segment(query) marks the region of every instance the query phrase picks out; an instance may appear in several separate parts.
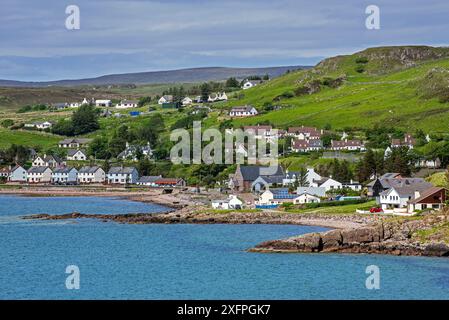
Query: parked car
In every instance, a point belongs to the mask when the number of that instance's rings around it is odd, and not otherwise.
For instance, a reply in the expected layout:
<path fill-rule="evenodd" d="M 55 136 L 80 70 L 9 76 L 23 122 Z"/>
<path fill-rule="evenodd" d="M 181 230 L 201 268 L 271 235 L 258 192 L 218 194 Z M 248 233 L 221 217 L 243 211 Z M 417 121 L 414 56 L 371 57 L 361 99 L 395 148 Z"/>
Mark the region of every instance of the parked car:
<path fill-rule="evenodd" d="M 380 213 L 384 211 L 380 208 L 378 207 L 373 207 L 370 209 L 370 213 Z"/>

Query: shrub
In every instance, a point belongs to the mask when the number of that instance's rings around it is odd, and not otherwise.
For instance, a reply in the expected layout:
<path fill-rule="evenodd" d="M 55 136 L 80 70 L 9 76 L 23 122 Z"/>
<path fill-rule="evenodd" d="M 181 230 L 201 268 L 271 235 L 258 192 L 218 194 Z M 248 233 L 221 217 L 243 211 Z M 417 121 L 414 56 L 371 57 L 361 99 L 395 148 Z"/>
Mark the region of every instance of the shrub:
<path fill-rule="evenodd" d="M 364 57 L 359 57 L 355 59 L 356 63 L 363 64 L 369 63 L 367 62 L 369 61 L 368 58 Z"/>
<path fill-rule="evenodd" d="M 358 65 L 355 69 L 355 71 L 359 73 L 363 73 L 365 71 L 365 67 L 362 65 Z"/>
<path fill-rule="evenodd" d="M 1 122 L 1 126 L 5 128 L 11 127 L 14 123 L 15 122 L 11 119 L 6 119 Z"/>

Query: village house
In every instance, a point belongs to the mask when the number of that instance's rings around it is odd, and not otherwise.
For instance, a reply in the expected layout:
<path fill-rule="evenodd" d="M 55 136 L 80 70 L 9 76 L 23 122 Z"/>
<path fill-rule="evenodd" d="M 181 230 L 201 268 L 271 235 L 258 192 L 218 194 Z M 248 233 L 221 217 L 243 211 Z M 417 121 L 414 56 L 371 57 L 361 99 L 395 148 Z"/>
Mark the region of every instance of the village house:
<path fill-rule="evenodd" d="M 55 184 L 76 184 L 77 182 L 78 170 L 72 167 L 61 167 L 59 168 L 55 168 L 52 173 L 51 178 L 52 183 Z"/>
<path fill-rule="evenodd" d="M 50 107 L 57 110 L 61 110 L 65 109 L 69 107 L 69 104 L 65 102 L 61 102 L 63 103 L 53 103 L 49 106 L 52 106 Z"/>
<path fill-rule="evenodd" d="M 10 170 L 8 178 L 8 181 L 13 182 L 18 182 L 22 183 L 26 182 L 28 177 L 27 172 L 27 170 L 22 167 L 23 166 L 17 165 Z"/>
<path fill-rule="evenodd" d="M 256 206 L 270 206 L 277 205 L 283 203 L 293 203 L 294 199 L 298 196 L 295 194 L 289 193 L 289 192 L 288 188 L 272 188 L 268 189 L 268 187 L 264 192 L 260 194 L 260 195 L 257 202 L 256 200 Z"/>
<path fill-rule="evenodd" d="M 39 167 L 32 167 L 27 171 L 27 175 L 28 183 L 50 183 L 52 179 L 52 169 L 49 167 L 41 166 Z"/>
<path fill-rule="evenodd" d="M 243 203 L 238 197 L 234 195 L 230 195 L 228 199 L 218 200 L 212 200 L 211 203 L 213 209 L 220 209 L 225 210 L 234 209 L 238 210 L 242 209 L 243 205 Z"/>
<path fill-rule="evenodd" d="M 137 108 L 138 106 L 138 101 L 136 100 L 122 100 L 118 105 L 117 103 L 116 108 L 119 109 Z"/>
<path fill-rule="evenodd" d="M 408 202 L 419 198 L 420 194 L 431 188 L 432 186 L 429 182 L 412 184 L 408 183 L 404 181 L 399 184 L 397 184 L 386 190 L 380 193 L 376 200 L 381 207 L 384 212 L 408 212 Z"/>
<path fill-rule="evenodd" d="M 101 100 L 95 100 L 95 103 L 96 107 L 112 107 L 112 102 L 111 100 L 107 100 L 103 99 L 104 100 L 99 99 Z"/>
<path fill-rule="evenodd" d="M 67 160 L 76 161 L 86 161 L 87 159 L 87 153 L 83 150 L 81 150 L 69 149 L 67 153 Z"/>
<path fill-rule="evenodd" d="M 262 83 L 264 81 L 260 80 L 247 80 L 243 83 L 242 88 L 244 90 L 249 89 L 258 85 Z"/>
<path fill-rule="evenodd" d="M 32 163 L 33 168 L 34 167 L 47 167 L 54 168 L 67 165 L 66 164 L 66 162 L 59 157 L 55 155 L 48 155 L 48 157 L 45 153 L 43 157 L 39 156 L 36 157 Z"/>
<path fill-rule="evenodd" d="M 100 167 L 98 166 L 84 166 L 79 170 L 78 175 L 78 183 L 82 184 L 86 184 L 97 183 L 97 184 L 104 183 L 106 180 L 106 174 L 104 170 Z"/>
<path fill-rule="evenodd" d="M 186 186 L 186 182 L 181 178 L 159 178 L 161 179 L 157 179 L 154 183 L 156 187 L 184 187 Z"/>
<path fill-rule="evenodd" d="M 83 147 L 86 147 L 92 140 L 93 139 L 81 138 L 70 138 L 66 139 L 59 141 L 58 146 L 61 148 L 66 148 L 79 149 Z"/>
<path fill-rule="evenodd" d="M 267 186 L 271 185 L 276 184 L 282 185 L 282 182 L 285 175 L 283 170 L 281 166 L 277 166 L 274 173 L 271 173 L 271 168 L 259 166 L 242 166 L 238 163 L 236 170 L 236 172 L 229 177 L 229 187 L 234 190 L 242 192 L 247 191 L 252 191 L 253 189 L 258 192 Z M 257 180 L 255 184 L 255 180 Z"/>
<path fill-rule="evenodd" d="M 286 134 L 288 136 L 294 137 L 300 140 L 320 140 L 324 132 L 323 130 L 320 130 L 314 127 L 308 127 L 303 126 L 299 127 L 289 127 Z"/>
<path fill-rule="evenodd" d="M 214 93 L 210 94 L 208 98 L 208 102 L 212 102 L 211 103 L 219 101 L 227 101 L 228 99 L 228 98 L 225 92 L 221 92 L 223 93 Z"/>
<path fill-rule="evenodd" d="M 138 181 L 137 180 L 137 185 L 153 187 L 156 187 L 156 181 L 162 178 L 162 176 L 160 175 L 158 176 L 144 176 L 140 177 Z"/>
<path fill-rule="evenodd" d="M 286 172 L 285 177 L 283 180 L 283 186 L 292 185 L 295 183 L 298 178 L 299 180 L 300 172 L 290 171 L 287 168 Z M 320 180 L 321 176 L 317 173 L 315 171 L 313 168 L 307 168 L 306 175 L 305 179 L 308 186 L 312 184 L 314 180 Z"/>
<path fill-rule="evenodd" d="M 293 199 L 293 203 L 296 204 L 317 203 L 321 202 L 321 201 L 320 197 L 316 196 L 317 195 L 310 194 L 306 192 L 303 192 L 299 194 L 298 193 L 295 199 Z"/>
<path fill-rule="evenodd" d="M 326 196 L 326 189 L 323 187 L 298 187 L 296 191 L 296 194 L 300 195 L 303 194 L 307 194 L 320 198 L 325 198 Z"/>
<path fill-rule="evenodd" d="M 181 102 L 183 106 L 187 106 L 192 104 L 193 102 L 193 100 L 189 97 L 184 97 Z"/>
<path fill-rule="evenodd" d="M 415 194 L 415 199 L 408 201 L 408 212 L 410 213 L 427 209 L 439 210 L 442 209 L 447 199 L 446 196 L 446 189 L 439 187 L 432 187 L 422 192 L 418 192 L 418 194 Z"/>
<path fill-rule="evenodd" d="M 24 127 L 27 128 L 34 128 L 40 130 L 50 129 L 53 125 L 51 122 L 47 121 L 43 122 L 37 122 L 24 124 Z"/>
<path fill-rule="evenodd" d="M 108 173 L 107 179 L 109 184 L 134 184 L 138 181 L 139 175 L 137 169 L 133 167 L 111 167 Z"/>
<path fill-rule="evenodd" d="M 356 181 L 353 181 L 352 179 L 348 182 L 344 182 L 342 183 L 342 187 L 347 189 L 351 189 L 351 190 L 359 192 L 362 191 L 363 186 L 362 185 L 362 184 Z"/>
<path fill-rule="evenodd" d="M 85 97 L 82 102 L 73 102 L 69 104 L 69 107 L 72 108 L 77 108 L 84 105 L 89 105 L 89 102 Z"/>
<path fill-rule="evenodd" d="M 294 152 L 308 152 L 319 151 L 319 150 L 323 149 L 322 141 L 320 140 L 315 139 L 305 140 L 295 139 L 297 140 L 292 140 L 291 150 Z"/>
<path fill-rule="evenodd" d="M 153 153 L 149 141 L 146 146 L 142 146 L 130 145 L 127 141 L 125 150 L 120 153 L 117 157 L 117 159 L 126 160 L 138 161 L 138 153 L 140 152 L 144 157 L 148 158 L 148 159 L 152 157 Z"/>
<path fill-rule="evenodd" d="M 161 105 L 167 103 L 172 103 L 173 101 L 173 95 L 165 95 L 163 96 L 158 100 L 158 104 Z"/>
<path fill-rule="evenodd" d="M 254 126 L 244 126 L 243 129 L 245 132 L 249 132 L 253 133 L 255 138 L 258 139 L 264 139 L 267 141 L 272 141 L 278 137 L 275 130 L 273 130 L 272 126 L 268 125 L 258 125 Z"/>
<path fill-rule="evenodd" d="M 233 107 L 229 113 L 229 116 L 232 117 L 245 117 L 256 116 L 258 113 L 257 109 L 256 109 L 252 106 L 239 106 L 237 107 Z"/>
<path fill-rule="evenodd" d="M 359 140 L 351 140 L 345 139 L 341 141 L 333 140 L 331 140 L 331 150 L 336 151 L 344 150 L 349 151 L 364 151 L 366 150 L 364 144 Z"/>
<path fill-rule="evenodd" d="M 416 141 L 413 137 L 413 136 L 409 134 L 405 134 L 403 139 L 392 139 L 391 142 L 391 146 L 392 148 L 403 147 L 405 146 L 409 148 L 409 149 L 413 149 L 416 143 Z"/>
<path fill-rule="evenodd" d="M 421 159 L 416 162 L 415 166 L 421 168 L 423 168 L 436 169 L 441 167 L 441 161 L 438 157 L 435 159 Z"/>
<path fill-rule="evenodd" d="M 342 189 L 343 185 L 339 182 L 329 177 L 322 177 L 321 179 L 313 181 L 310 186 L 313 187 L 318 187 L 323 188 L 328 192 L 332 190 L 335 190 Z"/>
<path fill-rule="evenodd" d="M 415 184 L 413 185 L 421 184 L 425 184 L 429 186 L 428 182 L 421 178 L 414 178 L 404 177 L 399 173 L 385 173 L 385 174 L 367 184 L 368 192 L 368 196 L 375 197 L 379 197 L 380 193 L 389 189 L 394 186 L 404 184 L 408 185 Z"/>

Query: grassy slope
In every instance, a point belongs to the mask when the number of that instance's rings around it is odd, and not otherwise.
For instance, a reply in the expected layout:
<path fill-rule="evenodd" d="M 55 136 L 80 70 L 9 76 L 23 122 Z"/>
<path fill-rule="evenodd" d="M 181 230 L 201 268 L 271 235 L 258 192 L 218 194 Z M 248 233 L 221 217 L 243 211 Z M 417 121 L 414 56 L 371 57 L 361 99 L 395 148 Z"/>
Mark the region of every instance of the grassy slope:
<path fill-rule="evenodd" d="M 320 93 L 283 100 L 277 104 L 284 105 L 283 109 L 251 118 L 234 120 L 235 125 L 254 124 L 258 122 L 269 121 L 277 126 L 284 127 L 299 125 L 312 125 L 320 127 L 331 124 L 334 129 L 342 129 L 346 127 L 354 127 L 359 128 L 370 127 L 377 123 L 395 125 L 406 129 L 411 128 L 419 128 L 429 131 L 446 131 L 449 124 L 449 103 L 441 103 L 436 99 L 423 99 L 417 94 L 416 81 L 422 78 L 432 69 L 438 67 L 449 68 L 449 62 L 448 58 L 423 63 L 416 67 L 381 75 L 357 74 L 354 69 L 356 64 L 354 56 L 345 59 L 338 71 L 328 72 L 324 75 L 336 77 L 345 72 L 348 77 L 347 82 L 342 86 L 336 89 L 325 88 Z M 298 71 L 273 80 L 265 84 L 245 91 L 243 100 L 233 101 L 231 105 L 251 104 L 260 107 L 267 102 L 274 103 L 273 98 L 287 91 L 293 91 L 298 85 L 298 80 L 312 71 Z"/>

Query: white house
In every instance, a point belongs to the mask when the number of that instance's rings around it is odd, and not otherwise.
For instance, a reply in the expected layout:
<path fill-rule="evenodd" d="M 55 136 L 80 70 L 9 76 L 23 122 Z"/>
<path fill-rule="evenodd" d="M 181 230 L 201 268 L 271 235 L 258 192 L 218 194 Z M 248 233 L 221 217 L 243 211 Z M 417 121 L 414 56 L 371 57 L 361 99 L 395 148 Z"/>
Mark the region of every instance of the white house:
<path fill-rule="evenodd" d="M 238 197 L 234 195 L 230 195 L 228 199 L 220 200 L 212 200 L 212 208 L 215 209 L 223 209 L 227 210 L 232 209 L 242 209 L 243 203 Z"/>
<path fill-rule="evenodd" d="M 8 180 L 11 182 L 26 182 L 27 180 L 27 170 L 25 170 L 22 166 L 18 165 L 17 164 L 14 168 L 13 167 L 9 173 L 9 175 Z"/>
<path fill-rule="evenodd" d="M 137 108 L 138 106 L 138 101 L 136 100 L 122 100 L 118 105 L 117 103 L 116 108 L 119 109 Z"/>
<path fill-rule="evenodd" d="M 42 167 L 32 167 L 28 170 L 27 174 L 27 178 L 29 183 L 50 183 L 52 179 L 52 169 L 49 167 L 44 167 L 40 166 Z"/>
<path fill-rule="evenodd" d="M 315 203 L 319 203 L 321 200 L 318 196 L 314 195 L 304 192 L 305 193 L 299 194 L 294 200 L 293 198 L 293 203 L 296 204 Z"/>
<path fill-rule="evenodd" d="M 104 183 L 106 180 L 106 174 L 104 170 L 101 167 L 97 166 L 85 166 L 80 169 L 78 173 L 78 183 L 83 184 L 100 183 Z"/>
<path fill-rule="evenodd" d="M 240 106 L 238 107 L 233 107 L 229 113 L 229 116 L 234 117 L 248 117 L 257 115 L 258 113 L 257 109 L 256 109 L 252 106 Z"/>
<path fill-rule="evenodd" d="M 223 93 L 214 93 L 210 95 L 209 94 L 208 101 L 209 102 L 226 101 L 228 100 L 228 98 L 225 92 L 221 92 Z"/>
<path fill-rule="evenodd" d="M 99 107 L 111 107 L 112 105 L 112 101 L 110 100 L 96 100 L 95 103 L 96 106 Z"/>
<path fill-rule="evenodd" d="M 317 187 L 324 188 L 326 191 L 327 192 L 331 190 L 341 189 L 343 187 L 342 183 L 339 182 L 331 178 L 323 177 L 319 180 L 314 180 L 312 184 L 310 185 L 313 187 Z"/>
<path fill-rule="evenodd" d="M 83 150 L 79 150 L 69 149 L 67 153 L 67 160 L 78 161 L 86 161 L 87 159 L 87 155 L 85 151 Z"/>
<path fill-rule="evenodd" d="M 138 181 L 137 180 L 137 185 L 145 186 L 156 187 L 156 181 L 157 181 L 163 177 L 160 175 L 158 176 L 144 176 L 140 177 Z"/>
<path fill-rule="evenodd" d="M 245 89 L 249 89 L 258 85 L 263 82 L 260 80 L 249 80 L 245 81 L 242 87 L 242 89 L 247 90 Z"/>
<path fill-rule="evenodd" d="M 350 182 L 346 182 L 342 183 L 342 187 L 350 189 L 354 191 L 362 191 L 362 184 L 356 181 L 350 180 Z"/>
<path fill-rule="evenodd" d="M 341 141 L 333 140 L 331 140 L 331 150 L 338 151 L 342 150 L 351 151 L 365 151 L 366 149 L 362 141 L 358 140 L 351 140 L 345 139 Z"/>
<path fill-rule="evenodd" d="M 138 181 L 139 175 L 137 169 L 133 167 L 111 167 L 108 173 L 107 179 L 109 184 L 134 184 Z"/>
<path fill-rule="evenodd" d="M 193 103 L 193 101 L 190 97 L 186 97 L 182 99 L 182 104 L 183 106 L 187 106 Z"/>
<path fill-rule="evenodd" d="M 72 167 L 60 167 L 62 168 L 57 168 L 53 170 L 51 177 L 52 183 L 57 184 L 73 184 L 77 182 L 78 170 Z"/>
<path fill-rule="evenodd" d="M 409 201 L 419 198 L 423 192 L 433 187 L 431 184 L 426 182 L 422 183 L 408 184 L 402 183 L 394 186 L 380 193 L 376 200 L 379 205 L 380 205 L 384 211 L 388 210 L 399 211 L 406 209 Z"/>
<path fill-rule="evenodd" d="M 165 103 L 169 103 L 173 102 L 173 96 L 171 95 L 166 95 L 162 96 L 158 101 L 158 104 L 161 105 Z"/>
<path fill-rule="evenodd" d="M 55 155 L 50 155 L 48 156 L 44 154 L 44 157 L 38 156 L 33 160 L 32 165 L 34 167 L 49 167 L 53 168 L 61 166 L 63 166 L 66 164 L 62 159 Z"/>
<path fill-rule="evenodd" d="M 279 203 L 278 201 L 274 200 L 274 195 L 272 191 L 268 190 L 266 190 L 260 195 L 258 200 L 257 203 L 259 205 L 275 205 Z"/>
<path fill-rule="evenodd" d="M 127 141 L 125 150 L 120 153 L 117 157 L 117 159 L 127 160 L 138 161 L 137 154 L 139 150 L 143 156 L 147 158 L 151 158 L 153 154 L 151 147 L 149 142 L 147 142 L 147 145 L 143 146 L 130 145 Z"/>
<path fill-rule="evenodd" d="M 298 187 L 296 191 L 297 194 L 300 195 L 305 193 L 315 196 L 319 198 L 323 198 L 326 197 L 326 189 L 322 187 Z"/>
<path fill-rule="evenodd" d="M 28 123 L 24 125 L 24 127 L 29 128 L 35 128 L 39 130 L 43 130 L 51 128 L 53 124 L 51 122 L 47 121 L 43 122 L 40 122 Z"/>

